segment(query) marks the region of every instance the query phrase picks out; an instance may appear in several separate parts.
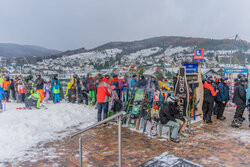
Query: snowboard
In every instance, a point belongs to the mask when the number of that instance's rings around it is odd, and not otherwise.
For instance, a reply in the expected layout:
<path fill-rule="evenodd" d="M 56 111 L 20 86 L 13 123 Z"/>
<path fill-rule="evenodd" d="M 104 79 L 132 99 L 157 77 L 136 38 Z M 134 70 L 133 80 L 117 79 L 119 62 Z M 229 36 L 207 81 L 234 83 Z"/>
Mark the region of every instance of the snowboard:
<path fill-rule="evenodd" d="M 137 89 L 135 93 L 135 94 L 132 110 L 130 114 L 129 113 L 128 122 L 128 127 L 131 128 L 135 128 L 137 120 L 139 116 L 139 114 L 143 100 L 144 94 L 144 89 Z"/>
<path fill-rule="evenodd" d="M 151 114 L 151 119 L 152 117 L 151 122 L 150 135 L 152 136 L 156 136 L 157 134 L 157 126 L 159 117 L 160 101 L 160 97 L 161 93 L 159 89 L 158 89 L 154 91 L 153 106 Z"/>

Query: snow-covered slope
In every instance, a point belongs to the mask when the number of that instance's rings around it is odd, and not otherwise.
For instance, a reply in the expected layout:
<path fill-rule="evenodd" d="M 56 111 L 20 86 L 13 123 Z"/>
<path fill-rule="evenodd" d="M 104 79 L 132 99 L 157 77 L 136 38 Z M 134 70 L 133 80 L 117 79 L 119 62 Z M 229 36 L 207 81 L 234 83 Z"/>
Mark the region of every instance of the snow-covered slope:
<path fill-rule="evenodd" d="M 24 105 L 22 104 L 10 103 L 6 105 L 8 110 L 0 114 L 0 167 L 2 162 L 12 162 L 16 158 L 21 159 L 28 151 L 31 147 L 35 146 L 40 142 L 55 140 L 64 137 L 75 130 L 69 127 L 77 125 L 81 123 L 81 129 L 95 123 L 96 121 L 96 112 L 94 108 L 76 104 L 63 103 L 57 104 L 45 104 L 49 109 L 17 110 L 16 108 Z M 66 132 L 66 128 L 68 128 Z"/>

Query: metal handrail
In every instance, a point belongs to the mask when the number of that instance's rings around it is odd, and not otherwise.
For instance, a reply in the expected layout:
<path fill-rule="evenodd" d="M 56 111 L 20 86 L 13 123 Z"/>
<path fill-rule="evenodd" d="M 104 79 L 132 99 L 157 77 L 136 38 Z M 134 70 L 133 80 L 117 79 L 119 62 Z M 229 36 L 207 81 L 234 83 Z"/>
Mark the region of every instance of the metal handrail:
<path fill-rule="evenodd" d="M 108 122 L 116 118 L 118 118 L 118 146 L 119 154 L 118 152 L 119 158 L 119 167 L 123 166 L 122 165 L 122 152 L 121 137 L 121 133 L 122 121 L 121 116 L 127 113 L 124 111 L 122 111 L 110 117 L 105 119 L 106 120 L 101 121 L 90 126 L 83 129 L 76 133 L 70 136 L 72 137 L 69 138 L 72 138 L 78 135 L 95 127 Z M 79 140 L 79 163 L 80 165 L 78 166 L 82 167 L 82 139 L 80 135 Z"/>
<path fill-rule="evenodd" d="M 126 114 L 126 112 L 124 111 L 122 111 L 116 114 L 101 121 L 87 127 L 81 130 L 70 136 L 70 138 L 72 138 L 86 131 L 88 131 L 88 130 L 100 125 L 108 122 L 122 115 Z"/>

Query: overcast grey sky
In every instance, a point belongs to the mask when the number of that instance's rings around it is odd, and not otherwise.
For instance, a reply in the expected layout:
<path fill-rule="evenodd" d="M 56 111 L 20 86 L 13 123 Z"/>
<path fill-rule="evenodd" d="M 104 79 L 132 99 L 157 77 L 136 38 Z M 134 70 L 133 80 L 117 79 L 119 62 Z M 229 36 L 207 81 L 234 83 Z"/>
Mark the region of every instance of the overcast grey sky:
<path fill-rule="evenodd" d="M 243 39 L 250 41 L 250 0 L 0 0 L 0 42 L 4 42 L 24 44 L 32 44 L 54 49 L 64 50 L 84 47 L 88 49 L 112 41 L 126 41 L 137 40 L 157 36 L 183 36 L 198 37 L 221 38 L 231 38 L 237 33 Z"/>

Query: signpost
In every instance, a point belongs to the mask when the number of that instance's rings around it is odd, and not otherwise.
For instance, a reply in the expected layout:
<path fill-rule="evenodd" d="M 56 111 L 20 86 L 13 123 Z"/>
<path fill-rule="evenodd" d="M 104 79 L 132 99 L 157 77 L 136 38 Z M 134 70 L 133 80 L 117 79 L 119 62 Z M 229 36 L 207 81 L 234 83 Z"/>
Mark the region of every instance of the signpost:
<path fill-rule="evenodd" d="M 194 52 L 194 62 L 202 62 L 204 58 L 204 49 L 202 48 L 198 48 L 200 49 L 195 49 Z"/>

